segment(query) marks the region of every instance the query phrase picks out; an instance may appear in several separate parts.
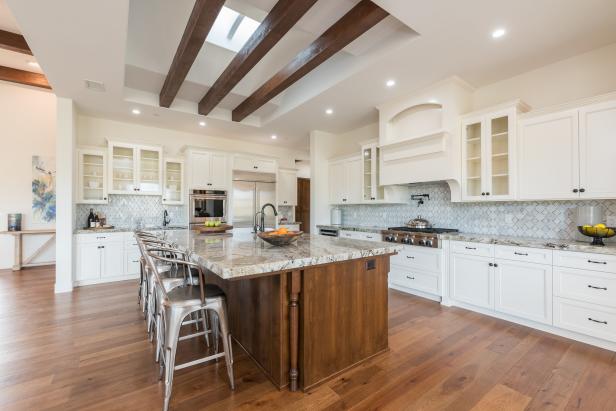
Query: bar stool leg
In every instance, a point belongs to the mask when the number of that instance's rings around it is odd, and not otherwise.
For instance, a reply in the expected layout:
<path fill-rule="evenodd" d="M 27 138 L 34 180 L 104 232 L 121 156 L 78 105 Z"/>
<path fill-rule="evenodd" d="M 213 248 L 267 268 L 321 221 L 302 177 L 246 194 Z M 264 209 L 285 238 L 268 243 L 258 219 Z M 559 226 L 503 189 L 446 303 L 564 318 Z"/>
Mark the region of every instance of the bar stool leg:
<path fill-rule="evenodd" d="M 206 312 L 207 311 L 202 309 L 200 313 L 201 314 L 202 324 L 204 332 L 205 332 L 204 337 L 206 344 L 207 347 L 210 347 L 210 342 L 208 330 L 209 330 L 207 322 Z"/>
<path fill-rule="evenodd" d="M 225 305 L 223 301 L 220 305 L 218 309 L 218 316 L 221 330 L 223 346 L 225 355 L 225 359 L 229 381 L 230 387 L 233 391 L 235 387 L 234 382 L 233 363 L 231 347 L 231 338 L 228 326 L 228 320 Z"/>
<path fill-rule="evenodd" d="M 184 311 L 170 309 L 166 317 L 165 332 L 165 393 L 163 411 L 168 411 L 172 391 L 173 379 L 175 364 L 175 357 L 177 349 L 177 345 L 179 340 L 179 334 L 181 325 L 185 316 Z"/>

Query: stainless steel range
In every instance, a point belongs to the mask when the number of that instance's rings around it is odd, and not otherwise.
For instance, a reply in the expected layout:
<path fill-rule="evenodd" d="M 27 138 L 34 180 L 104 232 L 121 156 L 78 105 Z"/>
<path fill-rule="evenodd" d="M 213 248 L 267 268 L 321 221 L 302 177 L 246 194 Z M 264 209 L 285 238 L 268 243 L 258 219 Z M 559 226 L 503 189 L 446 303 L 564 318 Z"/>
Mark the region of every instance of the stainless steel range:
<path fill-rule="evenodd" d="M 386 231 L 383 232 L 383 241 L 398 243 L 409 245 L 437 248 L 439 249 L 438 234 L 445 233 L 459 232 L 455 229 L 433 228 L 429 221 L 418 216 L 418 217 L 409 221 L 405 226 L 399 227 L 391 227 Z"/>

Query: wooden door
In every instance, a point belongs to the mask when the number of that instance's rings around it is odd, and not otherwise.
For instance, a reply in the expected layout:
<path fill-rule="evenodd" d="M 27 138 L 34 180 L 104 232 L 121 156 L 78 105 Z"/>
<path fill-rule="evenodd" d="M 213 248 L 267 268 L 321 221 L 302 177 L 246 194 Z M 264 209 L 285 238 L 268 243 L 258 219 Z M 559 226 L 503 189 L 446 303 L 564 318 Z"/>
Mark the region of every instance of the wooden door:
<path fill-rule="evenodd" d="M 310 233 L 310 179 L 304 178 L 297 178 L 297 205 L 295 209 L 296 221 L 302 223 L 300 227 L 302 231 L 306 233 Z"/>

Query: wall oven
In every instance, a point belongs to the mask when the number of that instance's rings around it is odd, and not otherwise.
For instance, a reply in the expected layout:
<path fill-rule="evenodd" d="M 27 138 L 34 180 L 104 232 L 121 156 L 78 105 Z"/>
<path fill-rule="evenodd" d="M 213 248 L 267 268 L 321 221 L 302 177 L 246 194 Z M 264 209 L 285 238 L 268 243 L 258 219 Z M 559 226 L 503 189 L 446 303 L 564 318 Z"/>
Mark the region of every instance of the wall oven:
<path fill-rule="evenodd" d="M 227 191 L 211 190 L 192 190 L 189 196 L 190 210 L 190 224 L 193 225 L 202 224 L 209 218 L 220 218 L 223 222 L 227 220 Z"/>

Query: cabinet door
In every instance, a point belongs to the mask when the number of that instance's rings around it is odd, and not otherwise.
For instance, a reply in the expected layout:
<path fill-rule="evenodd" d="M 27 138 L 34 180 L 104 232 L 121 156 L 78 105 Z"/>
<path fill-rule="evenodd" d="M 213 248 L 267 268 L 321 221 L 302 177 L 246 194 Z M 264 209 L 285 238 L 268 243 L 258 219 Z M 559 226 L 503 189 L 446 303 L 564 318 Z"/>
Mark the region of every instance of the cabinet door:
<path fill-rule="evenodd" d="M 211 166 L 209 184 L 208 188 L 222 190 L 228 190 L 228 176 L 227 155 L 219 153 L 211 153 Z"/>
<path fill-rule="evenodd" d="M 171 205 L 180 205 L 184 203 L 183 186 L 183 162 L 179 161 L 167 160 L 164 163 L 163 196 L 161 203 Z"/>
<path fill-rule="evenodd" d="M 141 255 L 139 251 L 127 251 L 125 258 L 125 269 L 124 271 L 125 275 L 139 275 L 141 266 L 140 259 Z"/>
<path fill-rule="evenodd" d="M 138 175 L 139 179 L 138 190 L 139 193 L 150 194 L 162 194 L 162 186 L 161 182 L 162 178 L 162 150 L 158 149 L 150 149 L 138 148 L 138 159 L 139 157 L 138 168 L 139 172 Z"/>
<path fill-rule="evenodd" d="M 494 309 L 494 294 L 493 269 L 490 265 L 492 258 L 458 254 L 451 254 L 450 267 L 451 293 L 452 299 L 479 307 L 490 309 Z"/>
<path fill-rule="evenodd" d="M 279 170 L 278 177 L 278 204 L 285 206 L 293 206 L 297 205 L 297 172 L 292 170 Z"/>
<path fill-rule="evenodd" d="M 486 132 L 484 157 L 485 161 L 485 184 L 486 198 L 490 200 L 504 200 L 513 198 L 513 188 L 512 184 L 513 170 L 513 160 L 512 156 L 515 139 L 515 128 L 514 123 L 515 119 L 513 111 L 509 111 L 487 117 L 485 124 Z"/>
<path fill-rule="evenodd" d="M 340 162 L 338 163 L 333 163 L 329 165 L 329 181 L 330 199 L 330 203 L 335 204 L 341 204 L 346 197 L 346 172 L 344 163 Z"/>
<path fill-rule="evenodd" d="M 77 267 L 76 280 L 78 281 L 95 280 L 100 279 L 101 273 L 101 245 L 98 243 L 86 243 L 82 244 L 77 244 Z"/>
<path fill-rule="evenodd" d="M 484 124 L 481 118 L 465 120 L 462 124 L 462 174 L 463 187 L 462 196 L 464 201 L 476 201 L 485 200 L 485 195 L 486 189 L 483 182 L 485 173 L 484 166 L 484 147 L 486 143 L 484 137 Z"/>
<path fill-rule="evenodd" d="M 276 163 L 274 160 L 270 160 L 258 159 L 254 161 L 254 166 L 252 167 L 256 167 L 254 171 L 266 173 L 275 173 L 276 171 Z"/>
<path fill-rule="evenodd" d="M 346 199 L 345 203 L 356 204 L 362 202 L 362 163 L 360 158 L 356 159 L 350 160 L 346 163 Z"/>
<path fill-rule="evenodd" d="M 78 203 L 93 204 L 108 204 L 107 183 L 107 177 L 106 156 L 104 152 L 91 150 L 80 150 L 78 160 L 79 169 L 78 180 L 79 190 Z"/>
<path fill-rule="evenodd" d="M 579 197 L 578 125 L 578 114 L 577 110 L 572 110 L 520 121 L 518 162 L 519 190 L 519 199 L 532 200 L 565 199 L 573 199 Z"/>
<path fill-rule="evenodd" d="M 616 162 L 611 158 L 616 151 L 616 101 L 600 104 L 580 109 L 580 198 L 616 198 Z"/>
<path fill-rule="evenodd" d="M 110 147 L 110 174 L 109 179 L 111 186 L 110 193 L 117 194 L 135 194 L 137 191 L 137 151 L 135 147 L 130 145 L 120 145 L 112 144 Z"/>
<path fill-rule="evenodd" d="M 552 324 L 552 266 L 548 265 L 496 259 L 495 264 L 495 309 L 500 312 L 547 324 Z"/>
<path fill-rule="evenodd" d="M 210 182 L 211 158 L 211 154 L 202 152 L 195 152 L 191 154 L 191 185 L 190 189 L 207 189 Z"/>
<path fill-rule="evenodd" d="M 124 242 L 118 242 L 116 243 L 105 243 L 101 249 L 101 278 L 118 277 L 124 276 Z"/>

